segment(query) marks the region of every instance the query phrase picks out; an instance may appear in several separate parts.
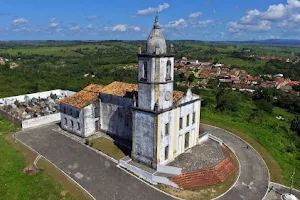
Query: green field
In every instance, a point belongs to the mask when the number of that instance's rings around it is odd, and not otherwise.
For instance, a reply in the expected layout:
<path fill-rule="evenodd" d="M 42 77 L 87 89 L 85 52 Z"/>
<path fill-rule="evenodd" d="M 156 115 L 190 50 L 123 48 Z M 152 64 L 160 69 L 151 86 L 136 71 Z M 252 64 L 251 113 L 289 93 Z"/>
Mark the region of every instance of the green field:
<path fill-rule="evenodd" d="M 53 178 L 46 174 L 42 171 L 35 175 L 30 175 L 23 173 L 23 169 L 25 168 L 26 158 L 11 145 L 6 138 L 7 133 L 13 131 L 17 128 L 16 125 L 0 116 L 0 182 L 0 195 L 2 200 L 22 199 L 23 200 L 41 199 L 46 200 L 61 200 L 59 199 L 69 200 L 74 199 L 68 194 L 62 196 L 61 192 L 64 190 L 62 186 L 56 182 Z"/>

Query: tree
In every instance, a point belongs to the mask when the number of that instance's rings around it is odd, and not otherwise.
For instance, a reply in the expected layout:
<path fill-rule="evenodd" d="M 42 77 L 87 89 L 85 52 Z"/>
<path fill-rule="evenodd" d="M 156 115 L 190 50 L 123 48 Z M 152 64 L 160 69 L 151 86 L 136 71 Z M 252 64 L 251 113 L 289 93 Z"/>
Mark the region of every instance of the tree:
<path fill-rule="evenodd" d="M 217 102 L 216 109 L 222 111 L 226 111 L 236 112 L 239 110 L 238 106 L 239 96 L 235 95 L 237 94 L 231 90 L 227 89 L 222 89 L 217 93 L 216 98 Z"/>
<path fill-rule="evenodd" d="M 195 79 L 195 78 L 194 74 L 191 74 L 188 78 L 188 80 L 191 84 Z"/>
<path fill-rule="evenodd" d="M 299 137 L 300 137 L 300 116 L 296 116 L 291 122 L 291 127 L 290 128 L 291 130 L 296 132 Z"/>
<path fill-rule="evenodd" d="M 273 110 L 273 106 L 272 103 L 271 103 L 268 101 L 262 99 L 262 100 L 255 101 L 256 107 L 260 110 L 264 111 L 270 114 L 271 114 Z"/>

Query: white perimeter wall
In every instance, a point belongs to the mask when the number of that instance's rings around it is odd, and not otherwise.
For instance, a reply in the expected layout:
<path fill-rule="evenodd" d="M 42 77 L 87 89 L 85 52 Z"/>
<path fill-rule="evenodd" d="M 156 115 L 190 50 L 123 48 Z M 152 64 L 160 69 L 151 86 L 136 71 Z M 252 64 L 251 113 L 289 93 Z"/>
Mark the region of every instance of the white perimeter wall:
<path fill-rule="evenodd" d="M 61 116 L 60 113 L 55 113 L 57 114 L 53 114 L 36 118 L 34 118 L 22 121 L 22 128 L 24 129 L 31 128 L 39 126 L 50 123 L 59 122 L 61 120 Z"/>
<path fill-rule="evenodd" d="M 9 105 L 13 104 L 16 100 L 20 102 L 24 102 L 25 96 L 27 96 L 30 98 L 45 98 L 49 97 L 51 93 L 60 96 L 70 96 L 76 92 L 66 90 L 57 89 L 55 90 L 48 91 L 22 95 L 9 97 L 4 98 L 0 98 L 0 106 Z M 58 113 L 53 114 L 25 120 L 23 120 L 21 125 L 23 129 L 31 128 L 51 123 L 58 122 L 61 120 L 61 115 L 58 111 Z"/>

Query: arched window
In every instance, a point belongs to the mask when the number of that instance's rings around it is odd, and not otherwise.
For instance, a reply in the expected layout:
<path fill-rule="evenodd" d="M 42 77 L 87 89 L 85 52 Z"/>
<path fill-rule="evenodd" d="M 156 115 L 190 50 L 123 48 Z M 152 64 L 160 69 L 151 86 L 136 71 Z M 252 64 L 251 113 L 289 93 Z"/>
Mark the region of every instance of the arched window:
<path fill-rule="evenodd" d="M 166 72 L 166 80 L 171 80 L 171 61 L 169 60 L 167 61 Z"/>
<path fill-rule="evenodd" d="M 71 121 L 71 127 L 73 130 L 74 127 L 74 123 L 72 119 Z"/>
<path fill-rule="evenodd" d="M 147 63 L 145 60 L 143 63 L 143 78 L 146 79 L 147 79 L 148 75 L 148 70 Z"/>

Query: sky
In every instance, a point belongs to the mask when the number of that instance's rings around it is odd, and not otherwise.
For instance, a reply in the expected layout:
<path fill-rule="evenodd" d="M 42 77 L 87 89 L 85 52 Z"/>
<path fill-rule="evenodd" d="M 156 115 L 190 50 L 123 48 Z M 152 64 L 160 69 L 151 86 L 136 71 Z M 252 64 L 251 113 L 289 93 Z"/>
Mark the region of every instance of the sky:
<path fill-rule="evenodd" d="M 189 0 L 108 0 L 31 0 L 1 0 L 0 13 L 0 40 L 146 40 L 153 25 L 155 16 L 158 13 L 160 24 L 166 39 L 177 40 L 232 41 L 274 39 L 300 39 L 300 0 Z"/>

